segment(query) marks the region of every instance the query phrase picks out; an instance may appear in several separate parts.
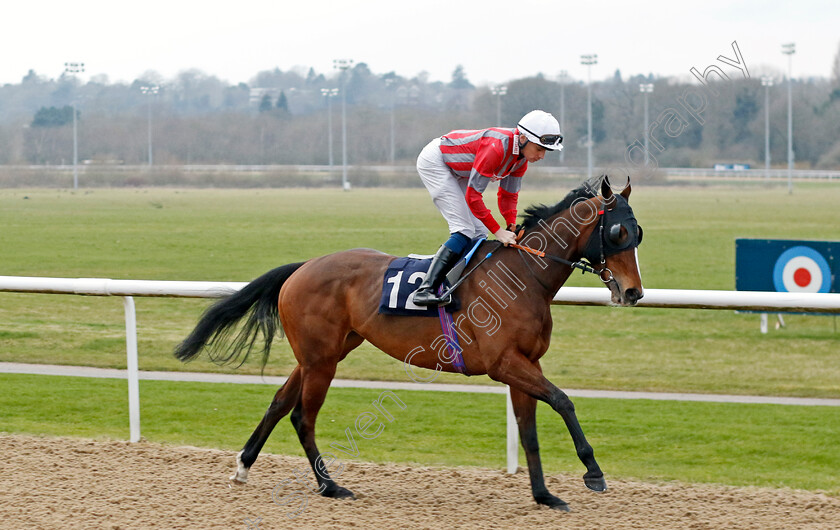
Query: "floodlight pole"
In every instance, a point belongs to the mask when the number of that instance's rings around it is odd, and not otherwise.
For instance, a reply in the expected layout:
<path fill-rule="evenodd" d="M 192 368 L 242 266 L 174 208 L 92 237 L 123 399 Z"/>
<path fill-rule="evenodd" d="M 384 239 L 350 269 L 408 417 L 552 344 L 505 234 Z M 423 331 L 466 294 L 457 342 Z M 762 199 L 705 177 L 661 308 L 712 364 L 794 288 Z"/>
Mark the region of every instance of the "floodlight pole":
<path fill-rule="evenodd" d="M 592 120 L 592 106 L 591 83 L 591 67 L 593 64 L 597 64 L 597 54 L 588 54 L 586 55 L 581 55 L 581 64 L 588 66 L 588 100 L 587 113 L 588 117 L 587 150 L 587 178 L 591 180 L 593 171 L 593 162 L 592 151 L 593 143 Z"/>
<path fill-rule="evenodd" d="M 501 112 L 501 104 L 502 96 L 507 95 L 507 86 L 503 85 L 498 85 L 491 88 L 491 93 L 497 97 L 497 127 L 502 127 Z"/>
<path fill-rule="evenodd" d="M 77 113 L 75 99 L 75 97 L 72 103 L 73 125 L 73 188 L 78 190 L 78 158 L 77 125 Z"/>
<path fill-rule="evenodd" d="M 341 71 L 341 85 L 342 107 L 342 188 L 345 192 L 350 190 L 350 185 L 347 178 L 347 154 L 346 121 L 346 86 L 345 73 L 353 64 L 353 59 L 336 59 L 334 62 L 334 68 Z"/>
<path fill-rule="evenodd" d="M 332 112 L 332 98 L 338 95 L 340 89 L 334 88 L 331 89 L 327 88 L 322 88 L 321 91 L 322 95 L 326 98 L 328 106 L 328 135 L 329 163 L 330 173 L 332 172 L 334 163 L 333 152 L 333 135 Z"/>
<path fill-rule="evenodd" d="M 143 94 L 147 95 L 148 119 L 148 166 L 151 168 L 153 164 L 153 155 L 152 132 L 152 114 L 151 110 L 153 97 L 159 92 L 159 86 L 155 85 L 151 85 L 149 86 L 141 86 L 140 89 Z"/>
<path fill-rule="evenodd" d="M 391 165 L 395 165 L 395 94 L 393 90 L 391 94 L 390 119 L 390 161 Z"/>
<path fill-rule="evenodd" d="M 75 92 L 72 101 L 73 125 L 73 184 L 74 189 L 78 189 L 78 160 L 77 137 L 77 125 Z M 86 71 L 84 69 L 84 63 L 78 62 L 68 62 L 64 64 L 65 68 L 65 73 L 73 74 L 75 79 L 75 74 Z"/>
<path fill-rule="evenodd" d="M 561 134 L 565 134 L 565 129 L 564 125 L 565 117 L 565 85 L 568 79 L 568 73 L 566 70 L 562 70 L 559 75 L 560 91 L 560 118 L 559 122 Z M 559 161 L 563 164 L 565 156 L 565 149 L 559 149 Z"/>
<path fill-rule="evenodd" d="M 389 78 L 385 80 L 386 87 L 390 93 L 390 155 L 389 159 L 392 166 L 395 164 L 395 110 L 396 90 L 394 87 L 396 79 L 392 78 Z"/>
<path fill-rule="evenodd" d="M 761 79 L 761 83 L 765 88 L 765 178 L 768 183 L 770 179 L 770 169 L 771 161 L 769 135 L 769 89 L 774 83 L 773 77 L 763 76 Z"/>
<path fill-rule="evenodd" d="M 788 161 L 788 193 L 792 194 L 793 189 L 792 182 L 792 174 L 794 163 L 794 157 L 792 135 L 792 56 L 795 52 L 795 43 L 782 44 L 782 53 L 788 56 L 789 63 L 788 76 L 788 151 L 787 155 Z"/>
<path fill-rule="evenodd" d="M 649 136 L 648 132 L 649 124 L 649 94 L 653 92 L 655 86 L 651 83 L 639 84 L 640 91 L 643 95 L 644 99 L 644 127 L 643 134 L 645 145 L 645 166 L 649 167 Z"/>

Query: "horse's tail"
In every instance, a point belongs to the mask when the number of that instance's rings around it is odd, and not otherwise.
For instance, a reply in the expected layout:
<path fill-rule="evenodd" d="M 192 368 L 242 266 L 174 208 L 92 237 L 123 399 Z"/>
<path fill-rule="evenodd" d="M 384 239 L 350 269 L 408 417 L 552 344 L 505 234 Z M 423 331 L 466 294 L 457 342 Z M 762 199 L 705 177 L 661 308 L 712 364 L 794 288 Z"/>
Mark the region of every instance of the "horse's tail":
<path fill-rule="evenodd" d="M 216 302 L 207 309 L 190 335 L 176 347 L 174 353 L 175 357 L 184 362 L 192 360 L 206 348 L 211 359 L 218 364 L 235 363 L 238 358 L 240 367 L 250 354 L 259 335 L 263 337 L 263 352 L 262 367 L 266 364 L 274 336 L 279 327 L 281 335 L 283 331 L 279 321 L 278 308 L 278 297 L 283 284 L 304 262 L 278 267 L 250 282 L 239 291 Z M 244 324 L 236 332 L 237 322 L 247 316 Z"/>

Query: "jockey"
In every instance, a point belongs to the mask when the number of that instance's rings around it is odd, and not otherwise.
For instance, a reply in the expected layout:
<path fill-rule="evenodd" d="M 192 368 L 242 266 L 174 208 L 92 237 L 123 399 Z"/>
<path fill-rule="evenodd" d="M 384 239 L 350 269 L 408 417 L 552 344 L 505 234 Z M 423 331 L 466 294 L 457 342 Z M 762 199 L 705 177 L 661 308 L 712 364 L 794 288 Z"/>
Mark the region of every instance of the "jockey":
<path fill-rule="evenodd" d="M 506 246 L 516 241 L 512 231 L 516 223 L 518 193 L 529 162 L 534 163 L 543 159 L 547 151 L 561 151 L 562 136 L 558 122 L 550 113 L 535 109 L 522 117 L 516 128 L 491 128 L 480 130 L 456 130 L 433 140 L 422 150 L 417 161 L 417 170 L 434 203 L 448 224 L 451 235 L 436 253 L 425 278 L 414 296 L 414 303 L 421 306 L 443 305 L 449 301 L 439 299 L 436 292 L 451 268 L 456 264 L 472 239 L 486 236 L 488 230 Z M 499 181 L 498 206 L 507 228 L 502 228 L 485 205 L 482 195 L 491 181 Z"/>

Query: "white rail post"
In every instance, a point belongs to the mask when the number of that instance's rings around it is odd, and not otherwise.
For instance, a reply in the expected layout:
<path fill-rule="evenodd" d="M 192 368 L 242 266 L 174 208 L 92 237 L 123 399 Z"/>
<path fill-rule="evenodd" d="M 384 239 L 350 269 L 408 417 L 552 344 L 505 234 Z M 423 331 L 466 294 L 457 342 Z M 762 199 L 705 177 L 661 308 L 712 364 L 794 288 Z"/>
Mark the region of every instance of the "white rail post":
<path fill-rule="evenodd" d="M 506 389 L 506 401 L 507 417 L 506 421 L 507 429 L 507 474 L 516 474 L 518 466 L 519 443 L 518 428 L 510 393 L 509 385 Z"/>
<path fill-rule="evenodd" d="M 136 320 L 136 313 L 133 297 L 129 296 L 124 296 L 124 302 L 126 329 L 127 374 L 128 384 L 129 417 L 130 425 L 130 442 L 138 442 L 140 438 L 139 378 Z"/>

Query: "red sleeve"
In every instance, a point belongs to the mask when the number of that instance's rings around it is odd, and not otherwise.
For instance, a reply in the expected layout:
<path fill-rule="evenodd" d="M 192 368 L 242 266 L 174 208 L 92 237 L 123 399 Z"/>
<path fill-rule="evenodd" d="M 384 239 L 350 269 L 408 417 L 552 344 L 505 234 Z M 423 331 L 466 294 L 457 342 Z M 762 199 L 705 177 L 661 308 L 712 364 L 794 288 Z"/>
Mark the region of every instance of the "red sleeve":
<path fill-rule="evenodd" d="M 486 206 L 483 200 L 482 194 L 469 185 L 468 185 L 465 198 L 471 211 L 488 229 L 492 234 L 499 230 L 500 226 L 493 217 L 491 212 Z"/>
<path fill-rule="evenodd" d="M 498 190 L 498 204 L 500 212 L 507 224 L 507 225 L 516 224 L 518 196 L 518 192 L 512 193 L 505 190 L 500 186 Z"/>

